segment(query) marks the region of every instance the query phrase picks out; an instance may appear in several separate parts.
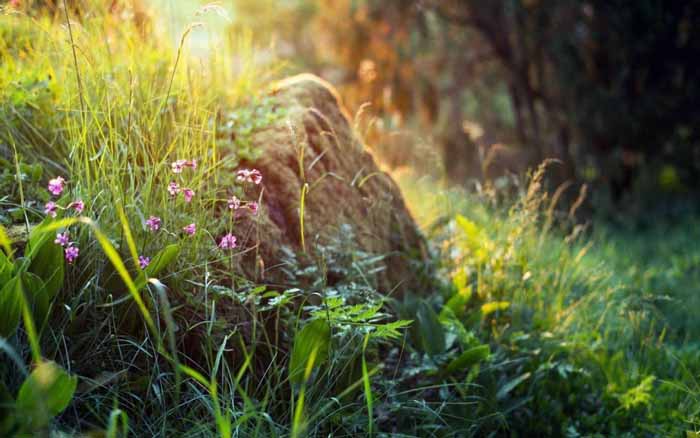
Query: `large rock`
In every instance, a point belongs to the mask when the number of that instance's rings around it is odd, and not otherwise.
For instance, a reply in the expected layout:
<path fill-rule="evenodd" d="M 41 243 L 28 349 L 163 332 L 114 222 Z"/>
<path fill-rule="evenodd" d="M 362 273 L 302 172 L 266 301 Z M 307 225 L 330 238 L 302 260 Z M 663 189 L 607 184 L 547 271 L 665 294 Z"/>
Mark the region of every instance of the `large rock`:
<path fill-rule="evenodd" d="M 358 251 L 385 257 L 378 263 L 384 270 L 368 276 L 382 292 L 398 296 L 409 290 L 419 292 L 424 278 L 423 272 L 427 258 L 426 244 L 404 203 L 400 190 L 389 175 L 381 171 L 355 131 L 333 87 L 314 75 L 304 74 L 279 82 L 271 92 L 285 111 L 285 117 L 255 135 L 253 143 L 264 151 L 260 159 L 248 165 L 258 168 L 264 176 L 262 209 L 257 218 L 257 232 L 249 234 L 258 244 L 255 264 L 250 255 L 243 268 L 259 280 L 270 283 L 285 283 L 284 269 L 285 248 L 290 249 L 304 259 L 318 261 L 322 247 L 351 237 L 351 247 L 344 250 L 347 256 Z M 308 191 L 305 196 L 303 222 L 305 252 L 302 246 L 300 218 L 301 193 L 307 183 Z M 343 280 L 330 277 L 329 281 Z"/>

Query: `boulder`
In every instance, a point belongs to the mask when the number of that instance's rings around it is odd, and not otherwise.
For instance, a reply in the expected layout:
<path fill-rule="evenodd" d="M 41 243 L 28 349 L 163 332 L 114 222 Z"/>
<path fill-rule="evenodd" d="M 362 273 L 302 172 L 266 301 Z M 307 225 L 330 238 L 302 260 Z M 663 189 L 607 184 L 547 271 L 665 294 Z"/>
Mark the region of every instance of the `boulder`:
<path fill-rule="evenodd" d="M 324 247 L 340 241 L 350 242 L 341 255 L 366 254 L 381 256 L 377 260 L 377 269 L 367 276 L 381 292 L 397 297 L 409 290 L 419 292 L 428 276 L 424 274 L 428 256 L 426 243 L 405 205 L 399 188 L 389 175 L 380 169 L 356 132 L 336 92 L 330 84 L 310 74 L 303 74 L 278 82 L 271 91 L 278 105 L 283 106 L 285 116 L 253 135 L 253 144 L 262 150 L 259 160 L 244 165 L 259 169 L 264 176 L 261 208 L 258 216 L 242 218 L 249 224 L 246 246 L 256 248 L 249 252 L 242 268 L 259 282 L 285 284 L 285 264 L 290 253 L 296 254 L 300 259 L 323 264 Z M 343 280 L 329 275 L 328 282 Z"/>

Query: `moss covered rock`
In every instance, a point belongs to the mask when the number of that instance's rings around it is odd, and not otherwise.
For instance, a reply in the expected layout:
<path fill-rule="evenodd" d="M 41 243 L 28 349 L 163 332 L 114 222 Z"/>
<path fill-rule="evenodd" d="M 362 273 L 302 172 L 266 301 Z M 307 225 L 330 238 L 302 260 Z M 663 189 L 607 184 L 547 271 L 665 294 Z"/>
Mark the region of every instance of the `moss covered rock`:
<path fill-rule="evenodd" d="M 244 269 L 259 281 L 284 284 L 285 261 L 291 252 L 303 259 L 323 264 L 324 248 L 345 241 L 340 251 L 349 258 L 356 253 L 378 255 L 375 269 L 367 271 L 367 278 L 384 293 L 400 295 L 407 290 L 418 291 L 421 287 L 427 256 L 426 244 L 407 208 L 398 187 L 389 175 L 381 170 L 357 134 L 333 87 L 315 76 L 304 73 L 276 83 L 271 92 L 278 104 L 284 106 L 286 116 L 254 134 L 253 141 L 262 151 L 261 157 L 249 165 L 257 168 L 264 174 L 261 210 L 257 217 L 244 217 L 246 247 L 255 248 L 244 256 Z M 342 275 L 328 272 L 328 282 L 343 280 L 333 276 Z"/>

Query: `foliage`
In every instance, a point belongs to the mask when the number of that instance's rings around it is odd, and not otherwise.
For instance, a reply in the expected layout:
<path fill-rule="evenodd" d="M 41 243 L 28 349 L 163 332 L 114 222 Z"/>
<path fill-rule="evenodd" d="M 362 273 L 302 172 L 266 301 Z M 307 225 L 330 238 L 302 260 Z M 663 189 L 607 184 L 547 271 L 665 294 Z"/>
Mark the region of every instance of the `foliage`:
<path fill-rule="evenodd" d="M 490 366 L 468 381 L 479 385 L 471 392 L 493 398 L 503 421 L 513 431 L 537 431 L 541 435 L 566 436 L 624 435 L 635 436 L 679 435 L 685 433 L 686 423 L 697 415 L 693 390 L 687 389 L 688 377 L 696 373 L 692 358 L 694 347 L 685 338 L 694 325 L 690 316 L 679 318 L 687 287 L 676 285 L 685 275 L 671 276 L 667 252 L 675 254 L 678 269 L 695 259 L 694 251 L 680 243 L 691 234 L 688 224 L 656 224 L 642 236 L 598 225 L 595 237 L 565 218 L 553 219 L 557 212 L 539 186 L 537 172 L 529 184 L 516 186 L 516 204 L 488 192 L 475 196 L 459 191 L 448 191 L 432 204 L 422 203 L 418 219 L 434 225 L 441 234 L 443 253 L 449 255 L 445 268 L 452 275 L 454 287 L 443 295 L 444 309 L 459 315 L 465 330 L 491 346 Z M 409 200 L 426 190 L 406 178 L 403 186 Z M 445 225 L 438 220 L 445 210 L 460 212 L 454 220 Z M 647 264 L 648 251 L 658 255 Z M 656 281 L 638 284 L 645 276 Z M 564 228 L 552 227 L 559 222 Z"/>
<path fill-rule="evenodd" d="M 385 255 L 356 251 L 351 227 L 342 227 L 336 240 L 317 248 L 318 258 L 289 250 L 282 266 L 288 278 L 284 284 L 257 284 L 243 275 L 237 260 L 243 251 L 216 246 L 239 225 L 226 200 L 245 193 L 233 170 L 257 156 L 249 136 L 284 114 L 278 102 L 263 93 L 265 80 L 275 68 L 255 69 L 245 37 L 235 60 L 246 66 L 233 71 L 222 56 L 212 57 L 208 66 L 192 62 L 183 43 L 172 48 L 161 34 L 144 36 L 139 26 L 98 10 L 80 15 L 69 44 L 58 17 L 6 15 L 0 25 L 3 62 L 0 72 L 1 151 L 5 184 L 20 182 L 1 203 L 3 218 L 26 229 L 13 244 L 0 227 L 0 411 L 2 436 L 44 434 L 78 436 L 97 431 L 108 436 L 533 436 L 653 436 L 692 433 L 700 421 L 699 353 L 692 341 L 698 333 L 691 309 L 680 305 L 694 297 L 697 256 L 686 240 L 696 220 L 646 233 L 650 241 L 609 228 L 611 235 L 590 233 L 543 191 L 543 168 L 499 192 L 490 186 L 480 193 L 446 190 L 430 180 L 404 179 L 401 185 L 431 241 L 440 279 L 423 296 L 386 297 L 371 281 Z M 43 189 L 48 178 L 66 176 L 65 187 L 52 197 Z M 69 259 L 56 233 L 68 233 L 80 256 Z M 41 204 L 52 199 L 59 205 L 55 218 L 43 219 Z M 241 238 L 240 247 L 255 248 L 255 241 Z M 178 41 L 182 42 L 196 30 L 189 26 Z M 167 191 L 173 181 L 182 191 Z M 182 228 L 196 222 L 193 234 Z M 195 192 L 187 201 L 184 187 Z M 46 83 L 35 83 L 51 71 Z"/>
<path fill-rule="evenodd" d="M 697 72 L 693 62 L 700 52 L 700 37 L 691 24 L 700 16 L 698 4 L 685 2 L 670 6 L 660 0 L 637 1 L 632 8 L 625 1 L 569 0 L 499 0 L 486 3 L 476 0 L 299 0 L 280 2 L 240 0 L 234 3 L 239 18 L 230 27 L 255 26 L 257 40 L 278 42 L 280 54 L 336 84 L 351 112 L 362 115 L 358 123 L 376 150 L 390 166 L 411 165 L 439 176 L 442 169 L 458 184 L 469 178 L 491 179 L 511 171 L 517 173 L 548 158 L 560 159 L 564 164 L 549 174 L 558 183 L 575 178 L 609 194 L 615 208 L 626 208 L 630 197 L 653 198 L 648 193 L 678 196 L 697 192 L 698 148 Z M 511 160 L 498 154 L 504 145 L 517 159 Z"/>
<path fill-rule="evenodd" d="M 63 285 L 64 273 L 63 255 L 61 249 L 49 240 L 50 234 L 37 229 L 30 234 L 26 251 L 23 257 L 14 260 L 13 254 L 0 253 L 0 282 L 2 289 L 0 296 L 0 312 L 2 312 L 0 335 L 7 338 L 14 334 L 26 305 L 30 308 L 34 321 L 41 330 L 48 315 L 50 301 L 54 298 Z"/>

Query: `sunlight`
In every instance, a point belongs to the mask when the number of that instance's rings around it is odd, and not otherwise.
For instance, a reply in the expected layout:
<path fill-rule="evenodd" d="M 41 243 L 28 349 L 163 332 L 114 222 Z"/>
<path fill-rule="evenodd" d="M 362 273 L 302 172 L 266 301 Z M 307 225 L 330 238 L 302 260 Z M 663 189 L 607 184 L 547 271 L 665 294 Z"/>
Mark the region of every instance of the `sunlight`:
<path fill-rule="evenodd" d="M 698 7 L 694 3 L 509 0 L 109 0 L 9 0 L 0 9 L 0 437 L 110 437 L 615 437 L 700 436 L 700 321 L 694 313 L 700 306 L 700 200 L 699 69 Z"/>

